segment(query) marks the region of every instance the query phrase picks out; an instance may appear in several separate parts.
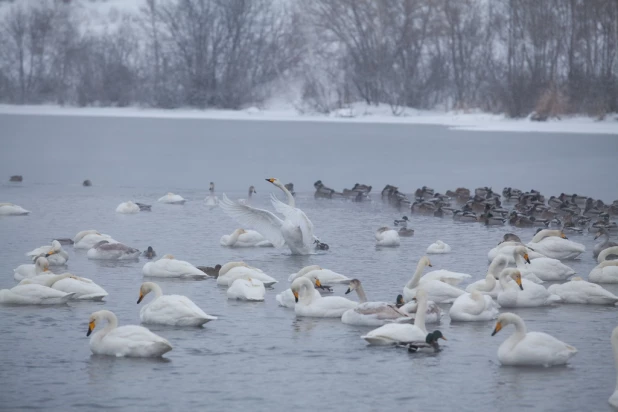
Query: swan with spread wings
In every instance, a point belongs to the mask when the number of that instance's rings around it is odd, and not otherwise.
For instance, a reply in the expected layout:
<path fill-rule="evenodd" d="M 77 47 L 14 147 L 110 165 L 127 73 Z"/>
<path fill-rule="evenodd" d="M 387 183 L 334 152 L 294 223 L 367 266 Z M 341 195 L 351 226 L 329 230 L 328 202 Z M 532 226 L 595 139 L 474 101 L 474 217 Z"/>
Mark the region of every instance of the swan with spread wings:
<path fill-rule="evenodd" d="M 327 250 L 329 246 L 321 242 L 314 234 L 314 225 L 301 209 L 296 208 L 294 197 L 277 178 L 271 178 L 266 180 L 281 189 L 286 195 L 288 204 L 286 204 L 278 200 L 275 196 L 271 194 L 271 202 L 276 211 L 284 216 L 283 220 L 271 212 L 231 201 L 223 193 L 223 198 L 219 203 L 223 211 L 243 226 L 252 227 L 262 234 L 266 239 L 270 240 L 275 247 L 280 248 L 287 246 L 293 254 L 306 255 L 314 253 L 316 249 Z"/>

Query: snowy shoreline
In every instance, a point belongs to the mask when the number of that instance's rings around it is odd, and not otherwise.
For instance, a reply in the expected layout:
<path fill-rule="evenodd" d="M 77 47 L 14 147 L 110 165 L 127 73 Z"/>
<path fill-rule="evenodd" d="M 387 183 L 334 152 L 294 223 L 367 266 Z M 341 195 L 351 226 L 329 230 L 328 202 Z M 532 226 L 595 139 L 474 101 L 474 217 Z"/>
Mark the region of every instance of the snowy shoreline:
<path fill-rule="evenodd" d="M 270 108 L 263 110 L 253 107 L 243 110 L 225 110 L 209 109 L 203 110 L 184 108 L 171 110 L 133 107 L 119 108 L 108 108 L 88 107 L 84 108 L 49 105 L 0 105 L 0 115 L 80 116 L 93 117 L 158 118 L 164 119 L 280 121 L 359 123 L 403 124 L 418 125 L 437 125 L 446 126 L 453 130 L 495 132 L 499 131 L 508 132 L 578 133 L 585 134 L 613 134 L 618 136 L 618 116 L 614 114 L 601 121 L 585 116 L 566 117 L 561 120 L 550 120 L 543 122 L 532 121 L 528 119 L 509 119 L 502 115 L 476 112 L 472 113 L 429 111 L 406 109 L 402 115 L 394 116 L 388 105 L 372 106 L 357 104 L 349 109 L 343 109 L 327 115 L 318 113 L 304 114 L 291 107 Z"/>

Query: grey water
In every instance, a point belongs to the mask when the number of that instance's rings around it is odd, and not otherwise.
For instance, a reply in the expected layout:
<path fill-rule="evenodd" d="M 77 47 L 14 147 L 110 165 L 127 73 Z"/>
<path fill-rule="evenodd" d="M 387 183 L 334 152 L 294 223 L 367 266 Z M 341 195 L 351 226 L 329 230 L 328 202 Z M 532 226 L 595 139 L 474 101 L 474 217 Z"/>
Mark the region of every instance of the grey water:
<path fill-rule="evenodd" d="M 458 187 L 492 186 L 500 192 L 504 186 L 540 190 L 547 195 L 567 192 L 598 197 L 610 202 L 618 197 L 615 175 L 618 138 L 607 135 L 455 132 L 440 126 L 32 116 L 0 116 L 0 202 L 13 202 L 31 211 L 28 217 L 0 217 L 0 289 L 14 287 L 13 268 L 28 261 L 23 254 L 58 237 L 73 237 L 79 230 L 96 229 L 141 250 L 153 245 L 159 256 L 168 253 L 199 266 L 243 259 L 279 280 L 261 304 L 230 301 L 214 281 L 158 281 L 166 294 L 185 294 L 207 312 L 220 318 L 200 328 L 149 327 L 175 346 L 162 360 L 93 357 L 86 334 L 89 314 L 102 308 L 115 312 L 121 324 L 139 324 L 138 294 L 145 259 L 118 263 L 87 260 L 85 252 L 64 246 L 70 255 L 67 271 L 93 279 L 110 293 L 104 302 L 82 302 L 50 307 L 0 307 L 0 410 L 192 410 L 370 410 L 542 410 L 547 411 L 612 410 L 606 401 L 614 389 L 616 376 L 609 337 L 618 320 L 617 307 L 574 305 L 512 310 L 524 318 L 529 330 L 548 332 L 580 350 L 565 368 L 516 368 L 499 366 L 497 348 L 513 331 L 509 326 L 492 338 L 493 322 L 451 324 L 446 313 L 438 326 L 448 340 L 437 355 L 409 354 L 404 349 L 368 347 L 360 336 L 372 328 L 344 325 L 337 319 L 296 318 L 294 311 L 277 306 L 275 295 L 289 287 L 287 277 L 304 266 L 314 263 L 361 280 L 370 300 L 395 301 L 428 245 L 439 239 L 452 246 L 452 254 L 431 256 L 433 267 L 471 274 L 474 280 L 483 278 L 488 264 L 487 253 L 508 230 L 530 240 L 535 229 L 492 227 L 410 215 L 415 237 L 403 238 L 399 248 L 375 248 L 374 230 L 407 213 L 381 202 L 379 192 L 386 183 L 397 185 L 406 194 L 425 184 L 441 192 Z M 273 177 L 295 184 L 298 204 L 315 224 L 316 233 L 331 249 L 312 256 L 295 256 L 278 249 L 230 249 L 219 246 L 219 239 L 239 226 L 218 208 L 207 208 L 208 182 L 215 181 L 217 197 L 225 193 L 232 199 L 245 198 L 249 185 L 255 185 L 254 206 L 270 209 L 269 194 L 283 195 L 264 178 Z M 361 182 L 374 186 L 371 203 L 313 199 L 312 184 L 317 179 L 338 190 Z M 596 263 L 592 257 L 593 234 L 570 235 L 570 239 L 585 244 L 588 251 L 577 260 L 565 262 L 585 278 Z M 114 213 L 117 204 L 129 200 L 152 204 L 152 211 L 127 216 Z M 171 190 L 189 200 L 182 206 L 158 204 L 155 200 Z M 21 184 L 7 183 L 13 173 L 25 176 Z M 93 187 L 81 187 L 83 179 L 92 179 Z M 343 295 L 346 287 L 336 287 L 334 294 Z M 618 287 L 606 286 L 616 294 Z"/>

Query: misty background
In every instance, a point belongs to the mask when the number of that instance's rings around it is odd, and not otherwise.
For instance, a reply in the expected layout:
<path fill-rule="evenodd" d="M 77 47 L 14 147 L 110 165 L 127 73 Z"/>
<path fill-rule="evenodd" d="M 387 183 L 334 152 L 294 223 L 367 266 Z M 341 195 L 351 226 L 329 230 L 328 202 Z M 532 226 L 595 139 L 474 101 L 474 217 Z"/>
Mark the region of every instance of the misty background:
<path fill-rule="evenodd" d="M 120 0 L 0 0 L 0 104 L 54 104 L 78 106 L 135 106 L 165 108 L 191 107 L 237 109 L 261 105 L 273 98 L 284 98 L 300 112 L 327 113 L 361 100 L 369 104 L 387 103 L 396 116 L 406 107 L 446 110 L 478 109 L 520 118 L 534 112 L 538 120 L 570 113 L 583 113 L 599 118 L 618 109 L 618 0 L 325 0 Z M 92 10 L 102 11 L 93 18 Z"/>

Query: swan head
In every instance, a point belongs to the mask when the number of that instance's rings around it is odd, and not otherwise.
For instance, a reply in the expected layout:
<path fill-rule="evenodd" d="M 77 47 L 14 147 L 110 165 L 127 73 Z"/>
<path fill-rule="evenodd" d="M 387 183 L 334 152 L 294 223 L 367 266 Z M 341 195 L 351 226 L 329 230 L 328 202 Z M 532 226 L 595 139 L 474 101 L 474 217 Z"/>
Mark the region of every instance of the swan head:
<path fill-rule="evenodd" d="M 510 324 L 517 323 L 518 321 L 522 321 L 520 317 L 512 313 L 506 312 L 499 315 L 497 319 L 495 327 L 491 335 L 492 337 L 496 334 L 506 326 Z"/>
<path fill-rule="evenodd" d="M 517 246 L 514 250 L 514 254 L 522 256 L 525 262 L 529 264 L 530 264 L 530 258 L 529 260 L 528 250 L 523 246 Z"/>
<path fill-rule="evenodd" d="M 423 265 L 425 266 L 432 267 L 432 265 L 428 257 L 426 256 L 424 256 L 420 259 L 419 264 L 419 265 Z"/>
<path fill-rule="evenodd" d="M 38 256 L 35 261 L 35 265 L 44 272 L 50 271 L 49 270 L 49 263 L 47 259 L 43 256 Z"/>
<path fill-rule="evenodd" d="M 152 282 L 145 282 L 140 286 L 139 297 L 137 301 L 137 304 L 141 303 L 141 302 L 146 295 L 152 291 Z"/>
<path fill-rule="evenodd" d="M 240 235 L 246 233 L 247 233 L 244 229 L 240 228 L 238 229 L 236 229 L 235 232 L 236 232 Z"/>
<path fill-rule="evenodd" d="M 395 304 L 397 308 L 399 308 L 405 304 L 403 297 L 403 295 L 399 294 L 397 296 Z"/>
<path fill-rule="evenodd" d="M 518 269 L 512 268 L 507 268 L 502 270 L 500 277 L 508 277 L 514 280 L 517 284 L 521 290 L 524 290 L 522 283 L 522 280 L 521 273 Z"/>
<path fill-rule="evenodd" d="M 253 185 L 252 184 L 249 188 L 249 194 L 257 193 Z"/>
<path fill-rule="evenodd" d="M 357 279 L 352 279 L 349 284 L 349 286 L 345 294 L 348 294 L 357 289 L 361 284 L 361 282 Z"/>
<path fill-rule="evenodd" d="M 305 277 L 301 277 L 296 279 L 292 282 L 291 289 L 291 290 L 294 296 L 296 304 L 299 300 L 299 292 L 304 288 L 306 289 L 313 288 L 313 284 L 312 282 L 309 278 Z M 319 280 L 316 281 L 319 282 Z"/>
<path fill-rule="evenodd" d="M 328 288 L 322 285 L 318 277 L 317 273 L 314 272 L 314 271 L 310 271 L 305 277 L 311 281 L 315 286 L 323 290 Z"/>
<path fill-rule="evenodd" d="M 282 187 L 283 185 L 279 179 L 275 178 L 267 178 L 265 180 L 273 184 L 278 187 Z"/>
<path fill-rule="evenodd" d="M 560 235 L 559 236 L 564 239 L 568 239 L 568 238 L 563 231 L 560 231 Z"/>
<path fill-rule="evenodd" d="M 92 313 L 89 319 L 89 324 L 87 334 L 86 336 L 90 336 L 90 335 L 95 328 L 96 327 L 96 323 L 99 319 L 99 312 Z"/>
<path fill-rule="evenodd" d="M 210 182 L 209 185 L 209 191 L 214 191 L 215 186 L 214 183 L 215 182 Z"/>

